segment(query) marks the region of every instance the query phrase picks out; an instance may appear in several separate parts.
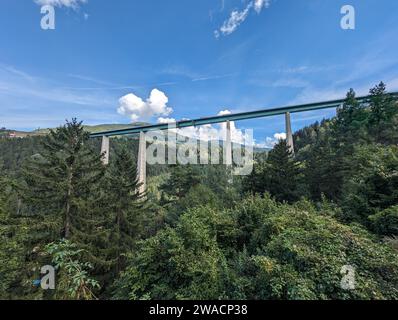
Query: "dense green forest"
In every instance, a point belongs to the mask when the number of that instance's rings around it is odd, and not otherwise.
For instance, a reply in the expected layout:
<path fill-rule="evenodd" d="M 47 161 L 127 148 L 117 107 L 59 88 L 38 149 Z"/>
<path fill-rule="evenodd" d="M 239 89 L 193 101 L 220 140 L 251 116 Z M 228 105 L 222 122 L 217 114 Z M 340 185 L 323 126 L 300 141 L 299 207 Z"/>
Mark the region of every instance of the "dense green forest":
<path fill-rule="evenodd" d="M 148 166 L 149 184 L 146 194 L 137 194 L 136 159 L 138 144 L 135 138 L 112 139 L 111 164 L 105 167 L 101 164 L 100 140 L 90 138 L 80 122 L 73 120 L 43 136 L 16 139 L 0 138 L 0 298 L 5 299 L 398 299 L 398 105 L 387 92 L 385 84 L 381 83 L 370 90 L 371 97 L 368 102 L 357 103 L 353 89 L 348 92 L 346 101 L 337 111 L 336 117 L 305 127 L 294 134 L 295 148 L 294 156 L 283 139 L 268 153 L 256 153 L 254 171 L 248 176 L 231 178 L 225 166 L 198 165 Z M 43 290 L 32 282 L 39 278 L 41 265 L 56 265 L 56 290 Z M 355 268 L 355 288 L 342 288 L 343 267 L 348 265 Z"/>

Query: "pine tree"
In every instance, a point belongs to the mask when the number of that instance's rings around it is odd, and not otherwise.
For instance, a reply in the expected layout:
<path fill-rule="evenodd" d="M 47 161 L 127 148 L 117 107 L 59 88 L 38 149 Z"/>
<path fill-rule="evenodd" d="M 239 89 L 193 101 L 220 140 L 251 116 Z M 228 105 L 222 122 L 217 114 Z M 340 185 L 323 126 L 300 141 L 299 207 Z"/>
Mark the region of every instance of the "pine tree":
<path fill-rule="evenodd" d="M 26 279 L 24 269 L 26 266 L 24 262 L 25 258 L 25 249 L 23 245 L 23 240 L 26 228 L 22 222 L 17 220 L 11 213 L 8 199 L 12 192 L 12 182 L 10 178 L 6 176 L 0 162 L 0 299 L 14 299 L 24 295 L 22 283 Z"/>
<path fill-rule="evenodd" d="M 32 221 L 32 235 L 36 235 L 36 239 L 32 239 L 32 243 L 39 243 L 44 244 L 55 241 L 61 238 L 70 239 L 79 244 L 86 244 L 98 240 L 101 229 L 100 225 L 103 220 L 99 215 L 100 210 L 101 186 L 104 170 L 101 160 L 102 155 L 92 150 L 89 146 L 89 134 L 84 130 L 81 123 L 74 119 L 55 130 L 51 130 L 44 140 L 38 153 L 29 160 L 24 170 L 24 177 L 25 183 L 22 187 L 20 192 L 29 208 L 27 214 Z"/>
<path fill-rule="evenodd" d="M 295 160 L 287 144 L 286 140 L 281 140 L 274 148 L 274 149 L 270 151 L 268 159 L 269 168 L 267 170 L 266 179 L 265 183 L 269 192 L 273 196 L 279 201 L 285 201 L 292 202 L 299 199 L 298 186 L 300 173 L 299 162 Z"/>
<path fill-rule="evenodd" d="M 169 179 L 159 188 L 170 197 L 177 199 L 183 198 L 189 191 L 193 187 L 197 185 L 201 182 L 200 174 L 198 170 L 198 166 L 186 165 L 175 165 L 170 167 L 171 171 Z"/>
<path fill-rule="evenodd" d="M 335 139 L 338 140 L 340 144 L 339 147 L 344 147 L 348 145 L 350 146 L 354 143 L 358 143 L 365 139 L 366 139 L 366 123 L 368 116 L 368 114 L 363 106 L 356 99 L 356 95 L 354 90 L 350 89 L 347 94 L 346 99 L 342 107 L 337 109 L 337 115 L 335 120 L 332 134 Z"/>
<path fill-rule="evenodd" d="M 118 152 L 113 165 L 110 169 L 108 177 L 107 190 L 110 215 L 111 220 L 110 231 L 110 239 L 108 247 L 110 248 L 115 273 L 118 273 L 125 268 L 125 257 L 134 247 L 136 242 L 142 235 L 144 229 L 143 222 L 144 216 L 147 209 L 147 204 L 145 198 L 145 194 L 138 194 L 139 184 L 137 177 L 136 162 L 125 147 Z"/>
<path fill-rule="evenodd" d="M 1 162 L 0 165 L 0 215 L 4 215 L 6 212 L 6 192 L 7 182 L 5 178 L 5 172 L 3 172 L 3 166 Z"/>
<path fill-rule="evenodd" d="M 382 82 L 370 90 L 371 97 L 370 104 L 370 108 L 371 112 L 369 116 L 368 126 L 370 134 L 377 143 L 386 144 L 396 144 L 398 141 L 398 106 L 396 102 L 386 91 L 386 85 Z"/>

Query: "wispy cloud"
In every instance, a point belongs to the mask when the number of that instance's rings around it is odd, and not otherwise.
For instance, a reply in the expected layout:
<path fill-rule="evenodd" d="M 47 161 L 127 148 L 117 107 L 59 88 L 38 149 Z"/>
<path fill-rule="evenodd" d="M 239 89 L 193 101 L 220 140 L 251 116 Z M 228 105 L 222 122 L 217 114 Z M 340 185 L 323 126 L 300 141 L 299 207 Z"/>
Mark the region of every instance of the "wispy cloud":
<path fill-rule="evenodd" d="M 268 8 L 270 6 L 271 0 L 251 0 L 246 6 L 243 10 L 238 10 L 236 9 L 231 12 L 229 18 L 223 22 L 222 26 L 217 30 L 214 31 L 215 38 L 219 38 L 222 35 L 226 36 L 231 34 L 246 20 L 250 13 L 252 9 L 259 15 L 264 8 Z"/>
<path fill-rule="evenodd" d="M 33 82 L 37 79 L 36 78 L 29 74 L 23 71 L 17 69 L 12 66 L 1 66 L 0 68 L 9 73 L 22 78 L 31 82 Z"/>
<path fill-rule="evenodd" d="M 203 74 L 190 70 L 190 69 L 183 66 L 173 66 L 163 69 L 161 73 L 164 74 L 176 76 L 179 76 L 190 79 L 188 80 L 192 82 L 204 81 L 215 80 L 234 76 L 237 73 L 219 74 Z M 172 82 L 175 83 L 179 83 L 177 82 Z"/>
<path fill-rule="evenodd" d="M 34 98 L 42 100 L 79 105 L 103 105 L 111 103 L 113 102 L 111 100 L 97 94 L 82 94 L 71 88 L 64 87 L 48 79 L 44 79 L 33 76 L 12 66 L 8 66 L 4 67 L 0 67 L 0 91 L 4 94 L 16 97 L 19 99 L 26 99 L 28 100 Z"/>
<path fill-rule="evenodd" d="M 84 4 L 88 2 L 88 0 L 34 0 L 35 3 L 41 6 L 45 5 L 49 5 L 59 7 L 73 8 L 71 9 L 76 10 L 81 6 L 79 5 Z"/>
<path fill-rule="evenodd" d="M 231 12 L 229 19 L 226 20 L 220 28 L 220 29 L 215 31 L 215 36 L 217 39 L 220 35 L 220 34 L 224 35 L 228 35 L 234 32 L 240 25 L 242 23 L 245 21 L 253 4 L 251 1 L 246 7 L 245 9 L 241 11 L 235 10 Z"/>
<path fill-rule="evenodd" d="M 192 80 L 192 82 L 202 81 L 213 80 L 225 78 L 230 77 L 236 74 L 234 73 L 231 73 L 227 74 L 220 75 L 206 76 L 198 77 L 190 80 Z"/>
<path fill-rule="evenodd" d="M 254 0 L 254 8 L 257 13 L 260 13 L 263 8 L 268 8 L 270 6 L 271 0 Z"/>
<path fill-rule="evenodd" d="M 110 82 L 109 82 L 101 80 L 88 76 L 77 74 L 68 74 L 68 76 L 72 78 L 89 82 L 95 83 L 101 85 L 112 86 L 116 86 L 118 85 Z"/>

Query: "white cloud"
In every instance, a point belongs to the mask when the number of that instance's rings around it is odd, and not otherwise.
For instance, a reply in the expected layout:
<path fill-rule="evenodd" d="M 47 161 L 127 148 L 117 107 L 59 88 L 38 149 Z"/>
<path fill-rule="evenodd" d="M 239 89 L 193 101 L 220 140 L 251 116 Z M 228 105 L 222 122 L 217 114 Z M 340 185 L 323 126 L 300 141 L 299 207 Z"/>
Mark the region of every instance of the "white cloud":
<path fill-rule="evenodd" d="M 243 11 L 241 11 L 235 10 L 231 12 L 230 18 L 225 21 L 224 22 L 220 29 L 220 32 L 224 35 L 228 35 L 232 33 L 237 29 L 239 25 L 245 21 L 248 15 L 251 8 L 252 8 L 253 4 L 251 1 Z"/>
<path fill-rule="evenodd" d="M 168 101 L 168 97 L 161 91 L 157 89 L 153 89 L 150 94 L 149 98 L 144 101 L 139 97 L 131 93 L 124 96 L 119 99 L 119 104 L 118 113 L 122 115 L 126 115 L 130 117 L 132 121 L 144 120 L 148 120 L 154 116 L 167 116 L 174 111 L 173 109 L 167 106 Z"/>
<path fill-rule="evenodd" d="M 260 13 L 263 8 L 268 8 L 270 5 L 271 0 L 255 0 L 254 3 L 254 8 L 257 13 Z"/>
<path fill-rule="evenodd" d="M 220 35 L 228 35 L 234 32 L 247 18 L 252 8 L 259 14 L 263 8 L 267 8 L 270 6 L 271 0 L 251 0 L 244 9 L 240 11 L 238 10 L 233 10 L 230 15 L 230 16 L 222 25 L 219 30 L 214 30 L 214 34 L 217 39 Z"/>
<path fill-rule="evenodd" d="M 224 115 L 228 115 L 232 113 L 231 112 L 230 110 L 223 110 L 219 112 L 218 115 L 220 116 Z"/>
<path fill-rule="evenodd" d="M 286 138 L 286 133 L 275 133 L 274 136 L 275 139 L 278 140 L 285 140 Z"/>
<path fill-rule="evenodd" d="M 157 123 L 161 124 L 174 123 L 177 121 L 173 118 L 166 118 L 160 117 L 157 119 Z"/>
<path fill-rule="evenodd" d="M 274 137 L 267 137 L 264 142 L 259 143 L 255 144 L 255 147 L 262 148 L 272 149 L 280 140 L 285 140 L 286 138 L 286 133 L 276 133 L 272 136 Z"/>
<path fill-rule="evenodd" d="M 196 127 L 189 127 L 178 129 L 171 129 L 178 133 L 179 135 L 191 138 L 205 141 L 220 140 L 226 140 L 226 122 L 215 125 L 217 126 L 208 125 L 204 125 Z M 231 134 L 231 138 L 232 142 L 242 144 L 246 141 L 250 140 L 247 134 L 240 129 L 236 128 L 235 124 L 232 120 L 230 123 Z M 177 121 L 173 118 L 158 117 L 157 122 L 162 124 L 167 123 L 173 123 Z M 224 115 L 231 114 L 231 111 L 227 110 L 223 110 L 218 113 L 218 115 Z"/>
<path fill-rule="evenodd" d="M 1 68 L 10 73 L 14 75 L 22 78 L 31 82 L 34 82 L 36 78 L 27 73 L 23 71 L 17 69 L 12 66 L 7 66 L 1 67 L 0 65 L 0 69 Z"/>
<path fill-rule="evenodd" d="M 41 6 L 48 5 L 59 7 L 64 7 L 71 8 L 75 10 L 79 8 L 80 4 L 84 4 L 88 2 L 88 0 L 35 0 L 35 3 Z"/>

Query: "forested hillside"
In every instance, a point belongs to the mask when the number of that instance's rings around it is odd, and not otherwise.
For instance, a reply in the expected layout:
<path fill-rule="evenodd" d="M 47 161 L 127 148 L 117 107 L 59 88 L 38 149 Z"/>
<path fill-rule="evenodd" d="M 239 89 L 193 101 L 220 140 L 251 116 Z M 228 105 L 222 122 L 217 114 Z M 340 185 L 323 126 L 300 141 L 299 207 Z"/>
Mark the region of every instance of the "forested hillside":
<path fill-rule="evenodd" d="M 253 172 L 248 176 L 231 178 L 225 166 L 198 165 L 148 166 L 149 184 L 147 194 L 137 194 L 136 164 L 137 140 L 130 138 L 112 140 L 110 165 L 105 167 L 101 164 L 100 140 L 90 139 L 82 124 L 74 119 L 44 136 L 19 139 L 0 138 L 0 298 L 5 299 L 398 299 L 398 104 L 387 94 L 385 84 L 381 83 L 370 90 L 371 101 L 360 104 L 355 100 L 355 92 L 351 89 L 343 106 L 337 110 L 337 116 L 302 129 L 294 134 L 295 154 L 291 153 L 285 141 L 281 140 L 269 153 L 257 153 Z M 43 290 L 32 281 L 39 278 L 41 265 L 56 265 L 56 290 Z M 355 288 L 348 289 L 341 285 L 344 268 L 347 264 L 355 269 Z"/>

